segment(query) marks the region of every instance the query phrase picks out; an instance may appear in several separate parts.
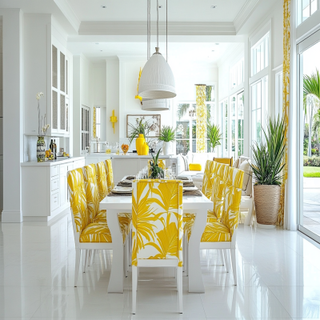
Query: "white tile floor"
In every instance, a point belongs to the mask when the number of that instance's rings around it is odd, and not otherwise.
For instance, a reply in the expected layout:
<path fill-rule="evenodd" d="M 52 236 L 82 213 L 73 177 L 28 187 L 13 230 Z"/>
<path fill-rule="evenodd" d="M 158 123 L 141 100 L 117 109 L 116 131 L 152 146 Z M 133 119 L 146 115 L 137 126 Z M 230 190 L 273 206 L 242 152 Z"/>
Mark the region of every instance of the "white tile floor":
<path fill-rule="evenodd" d="M 81 273 L 78 288 L 73 288 L 74 272 L 74 248 L 72 226 L 68 215 L 49 226 L 42 223 L 2 224 L 0 235 L 0 319 L 65 319 L 198 319 L 320 319 L 320 249 L 298 233 L 281 230 L 271 230 L 253 229 L 243 226 L 239 226 L 237 260 L 238 286 L 234 288 L 232 274 L 227 274 L 219 259 L 216 251 L 201 251 L 202 271 L 206 292 L 202 294 L 188 294 L 187 281 L 184 281 L 184 315 L 177 315 L 177 297 L 172 274 L 159 269 L 141 272 L 138 289 L 137 316 L 131 316 L 131 275 L 125 281 L 125 290 L 123 294 L 108 294 L 107 290 L 112 252 L 107 253 L 107 268 L 104 267 L 102 254 L 97 255 L 94 263 L 85 274 Z"/>

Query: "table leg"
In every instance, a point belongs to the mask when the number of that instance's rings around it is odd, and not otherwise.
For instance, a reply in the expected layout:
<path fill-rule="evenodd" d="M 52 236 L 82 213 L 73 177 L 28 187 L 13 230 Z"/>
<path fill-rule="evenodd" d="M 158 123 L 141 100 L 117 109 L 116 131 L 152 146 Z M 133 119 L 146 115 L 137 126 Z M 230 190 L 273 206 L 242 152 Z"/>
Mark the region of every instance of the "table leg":
<path fill-rule="evenodd" d="M 205 228 L 207 219 L 206 214 L 202 214 L 198 213 L 196 216 L 191 235 L 189 242 L 188 251 L 188 268 L 189 288 L 189 292 L 204 293 L 205 291 L 201 272 L 200 257 L 200 245 L 201 237 Z"/>
<path fill-rule="evenodd" d="M 119 210 L 113 210 L 107 209 L 107 219 L 112 238 L 113 255 L 111 271 L 108 288 L 108 293 L 123 293 L 123 265 L 124 261 L 123 256 L 123 240 L 122 235 L 119 224 L 118 215 Z"/>

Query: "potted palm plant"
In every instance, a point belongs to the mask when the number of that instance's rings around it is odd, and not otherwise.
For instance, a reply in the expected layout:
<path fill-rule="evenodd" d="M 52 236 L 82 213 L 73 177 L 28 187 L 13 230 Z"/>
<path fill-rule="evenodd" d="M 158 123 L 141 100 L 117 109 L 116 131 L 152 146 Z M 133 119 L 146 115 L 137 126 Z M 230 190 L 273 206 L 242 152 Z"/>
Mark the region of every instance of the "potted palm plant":
<path fill-rule="evenodd" d="M 158 161 L 159 155 L 161 151 L 161 149 L 159 149 L 155 157 L 152 153 L 152 159 L 150 162 L 150 167 L 149 178 L 154 179 L 159 179 L 164 178 L 164 172 L 162 168 L 160 166 L 159 168 Z"/>
<path fill-rule="evenodd" d="M 215 147 L 222 144 L 220 142 L 222 135 L 220 132 L 220 127 L 214 124 L 207 123 L 207 137 L 212 148 L 213 153 L 215 148 Z"/>
<path fill-rule="evenodd" d="M 159 138 L 159 141 L 163 141 L 163 153 L 164 155 L 168 155 L 172 153 L 172 141 L 176 140 L 175 139 L 175 134 L 176 130 L 169 126 L 163 126 L 160 132 Z"/>
<path fill-rule="evenodd" d="M 284 165 L 283 161 L 286 143 L 285 142 L 285 124 L 283 118 L 278 117 L 276 120 L 269 119 L 267 127 L 267 131 L 263 129 L 263 134 L 266 142 L 255 143 L 252 147 L 253 155 L 253 164 L 249 164 L 252 168 L 255 180 L 254 191 L 254 200 L 255 204 L 257 221 L 258 225 L 271 226 L 275 226 L 278 215 L 280 200 L 280 188 L 283 172 Z"/>

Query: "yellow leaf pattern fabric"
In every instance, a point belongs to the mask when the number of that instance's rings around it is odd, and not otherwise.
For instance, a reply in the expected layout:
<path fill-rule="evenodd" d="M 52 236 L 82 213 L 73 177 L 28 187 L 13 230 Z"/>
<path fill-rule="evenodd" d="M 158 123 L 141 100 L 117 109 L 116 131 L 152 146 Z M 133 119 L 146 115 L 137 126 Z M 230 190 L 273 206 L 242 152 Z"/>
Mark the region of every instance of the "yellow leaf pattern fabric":
<path fill-rule="evenodd" d="M 112 243 L 112 239 L 110 231 L 107 225 L 108 224 L 96 223 L 91 223 L 83 230 L 80 236 L 80 242 L 93 242 L 95 243 L 100 242 L 98 243 L 103 242 Z"/>
<path fill-rule="evenodd" d="M 108 194 L 109 193 L 108 189 L 107 178 L 106 168 L 104 164 L 104 162 L 100 162 L 96 164 L 97 174 L 97 181 L 99 193 L 99 197 L 100 201 L 105 198 Z"/>
<path fill-rule="evenodd" d="M 99 212 L 100 201 L 99 196 L 97 181 L 97 177 L 95 164 L 91 164 L 86 166 L 83 168 L 84 177 L 87 202 L 89 214 L 91 218 L 91 222 L 95 220 L 96 216 Z"/>
<path fill-rule="evenodd" d="M 86 194 L 84 184 L 84 180 L 83 173 L 81 168 L 79 168 L 68 172 L 67 183 L 68 181 L 68 189 L 70 197 L 70 207 L 72 215 L 73 215 L 77 233 L 81 234 L 82 230 L 90 223 L 92 222 L 88 213 Z"/>
<path fill-rule="evenodd" d="M 106 159 L 108 160 L 105 160 L 107 176 L 107 179 L 108 189 L 110 193 L 113 188 L 114 190 L 114 183 L 113 172 L 111 159 Z"/>
<path fill-rule="evenodd" d="M 132 202 L 132 237 L 133 241 L 132 254 L 132 265 L 137 266 L 137 259 L 178 259 L 178 266 L 182 267 L 182 236 L 183 232 L 182 209 L 182 194 L 183 196 L 182 182 L 175 180 L 137 180 L 133 181 Z"/>
<path fill-rule="evenodd" d="M 213 212 L 217 218 L 219 221 L 222 215 L 225 193 L 225 189 L 227 178 L 229 167 L 229 166 L 224 164 L 218 163 L 216 163 L 216 169 L 215 174 L 213 179 L 212 196 L 211 200 L 213 201 Z"/>
<path fill-rule="evenodd" d="M 223 212 L 221 217 L 221 221 L 207 221 L 206 227 L 202 236 L 201 241 L 204 242 L 218 242 L 231 241 L 235 230 L 238 226 L 242 188 L 244 173 L 243 171 L 235 168 L 230 167 L 228 171 L 228 177 L 226 182 L 224 185 L 224 199 L 222 204 Z"/>
<path fill-rule="evenodd" d="M 212 179 L 211 179 L 213 172 L 213 161 L 209 160 L 206 161 L 206 162 L 203 179 L 202 188 L 202 193 L 209 199 L 211 198 L 212 194 Z"/>

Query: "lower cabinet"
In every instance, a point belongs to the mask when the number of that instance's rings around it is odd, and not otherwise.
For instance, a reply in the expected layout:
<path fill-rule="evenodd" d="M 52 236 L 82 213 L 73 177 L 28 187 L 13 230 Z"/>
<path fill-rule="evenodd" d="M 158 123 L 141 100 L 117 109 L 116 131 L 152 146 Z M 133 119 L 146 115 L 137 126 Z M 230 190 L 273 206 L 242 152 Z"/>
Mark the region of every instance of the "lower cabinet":
<path fill-rule="evenodd" d="M 35 163 L 27 162 L 22 164 L 22 185 L 23 189 L 22 194 L 22 205 L 23 215 L 27 220 L 29 219 L 37 221 L 47 221 L 63 211 L 69 207 L 69 203 L 67 183 L 67 172 L 75 168 L 81 168 L 84 164 L 84 159 L 58 163 Z"/>

